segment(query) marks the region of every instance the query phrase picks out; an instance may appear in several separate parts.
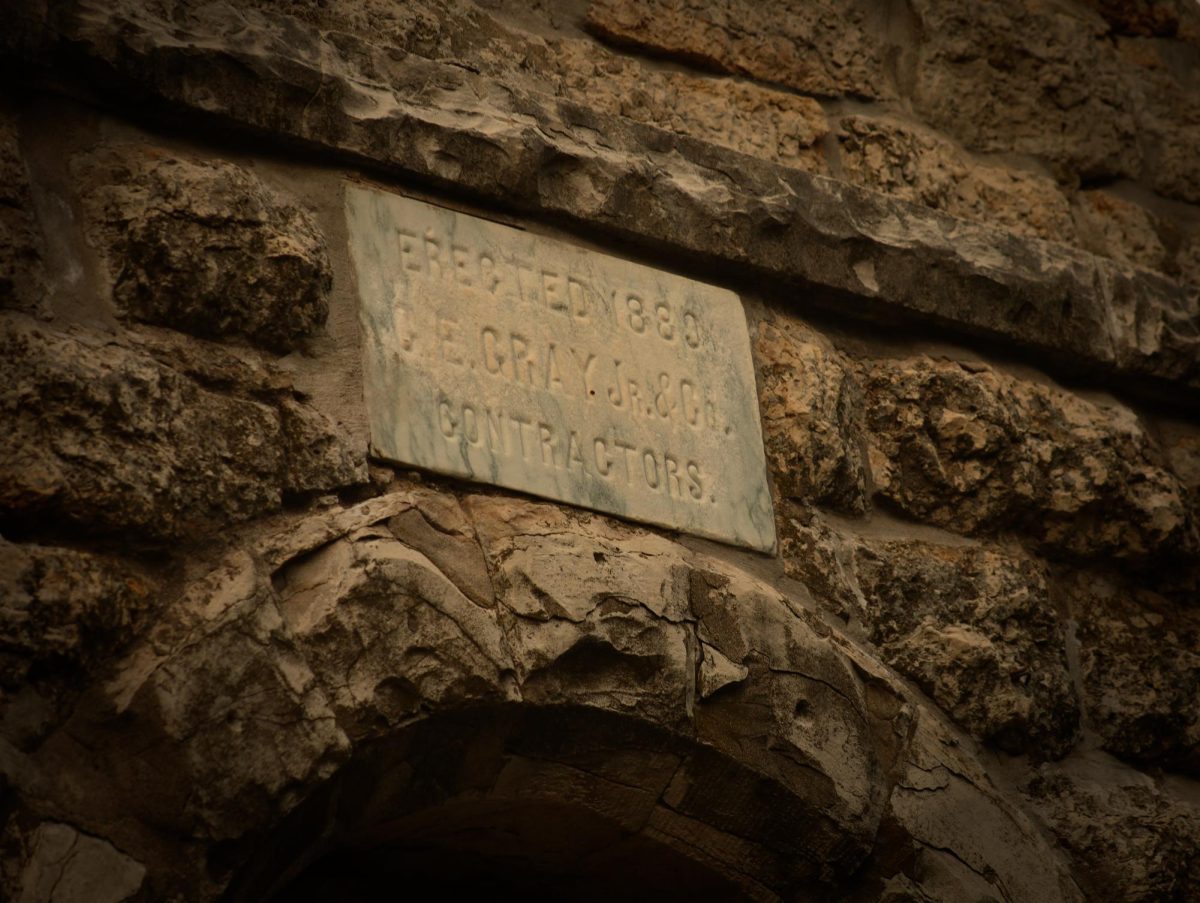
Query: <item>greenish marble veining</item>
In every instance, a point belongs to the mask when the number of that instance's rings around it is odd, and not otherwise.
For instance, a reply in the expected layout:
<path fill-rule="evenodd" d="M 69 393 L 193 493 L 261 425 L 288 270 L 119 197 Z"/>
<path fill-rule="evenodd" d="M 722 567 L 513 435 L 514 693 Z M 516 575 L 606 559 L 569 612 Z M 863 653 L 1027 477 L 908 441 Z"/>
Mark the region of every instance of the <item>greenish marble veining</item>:
<path fill-rule="evenodd" d="M 775 546 L 774 520 L 767 482 L 748 330 L 739 297 L 724 289 L 416 200 L 347 183 L 346 210 L 364 337 L 364 378 L 373 452 L 381 458 L 524 492 L 765 551 Z"/>

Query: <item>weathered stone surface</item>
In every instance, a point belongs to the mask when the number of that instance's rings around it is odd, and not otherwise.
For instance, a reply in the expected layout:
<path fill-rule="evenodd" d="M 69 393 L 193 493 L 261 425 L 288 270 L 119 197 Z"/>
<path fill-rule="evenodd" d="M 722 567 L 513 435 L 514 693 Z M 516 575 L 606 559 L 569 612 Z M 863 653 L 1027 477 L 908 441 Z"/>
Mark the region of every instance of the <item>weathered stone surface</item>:
<path fill-rule="evenodd" d="M 863 365 L 872 477 L 878 493 L 908 513 L 930 523 L 964 533 L 1020 528 L 1047 552 L 1077 556 L 1110 556 L 1135 560 L 1176 553 L 1191 547 L 1182 488 L 1134 413 L 1120 404 L 1098 404 L 1058 389 L 1006 375 L 988 366 L 921 357 Z"/>
<path fill-rule="evenodd" d="M 372 446 L 384 458 L 768 551 L 774 547 L 774 522 L 764 468 L 749 341 L 740 299 L 726 290 L 406 197 L 349 185 L 346 206 L 364 336 L 364 382 Z"/>
<path fill-rule="evenodd" d="M 82 826 L 146 865 L 154 893 L 186 900 L 214 898 L 262 837 L 295 837 L 279 826 L 307 795 L 321 812 L 325 793 L 342 793 L 349 814 L 356 795 L 395 806 L 407 773 L 422 781 L 438 761 L 376 772 L 360 767 L 370 750 L 406 750 L 403 731 L 490 701 L 512 712 L 559 712 L 539 729 L 535 754 L 486 740 L 454 778 L 498 800 L 571 799 L 701 859 L 752 898 L 773 899 L 788 887 L 836 887 L 862 865 L 887 813 L 885 850 L 906 849 L 909 857 L 872 857 L 867 868 L 923 888 L 957 856 L 967 864 L 957 877 L 1002 899 L 1072 899 L 1043 843 L 1002 800 L 952 737 L 924 722 L 910 745 L 914 701 L 878 663 L 773 588 L 728 563 L 692 553 L 661 537 L 589 514 L 495 496 L 471 495 L 461 507 L 447 494 L 397 483 L 395 492 L 350 508 L 332 507 L 314 517 L 283 519 L 187 588 L 64 728 L 46 741 L 37 758 L 7 762 L 19 794 L 33 793 L 54 811 L 74 811 Z M 473 602 L 430 558 L 396 540 L 392 532 L 408 511 L 480 542 L 496 587 L 491 604 Z M 569 735 L 601 729 L 600 714 L 629 720 L 621 735 L 599 734 L 582 759 L 552 727 L 570 717 Z M 507 769 L 483 784 L 488 749 L 509 749 Z M 655 751 L 646 732 L 668 728 L 678 751 Z M 368 808 L 363 817 L 386 819 L 389 810 Z M 376 777 L 356 792 L 354 775 Z"/>
<path fill-rule="evenodd" d="M 989 786 L 977 761 L 962 751 L 961 744 L 925 711 L 918 711 L 910 743 L 901 762 L 886 818 L 880 830 L 878 854 L 863 875 L 861 900 L 955 903 L 966 900 L 1079 900 L 1083 897 L 1062 864 L 1040 852 L 1042 842 L 1028 817 Z"/>
<path fill-rule="evenodd" d="M 510 656 L 494 614 L 463 595 L 427 557 L 395 540 L 386 530 L 366 530 L 326 546 L 276 576 L 282 618 L 326 690 L 339 725 L 353 741 L 412 719 L 426 709 L 469 701 L 515 699 Z"/>
<path fill-rule="evenodd" d="M 1188 54 L 1136 21 L 1112 29 L 1159 36 L 1131 41 L 1088 31 L 1100 68 L 1116 45 L 1141 129 L 1142 180 L 1162 161 L 1158 199 L 1142 184 L 1088 182 L 1066 225 L 1060 200 L 1079 174 L 1060 162 L 1055 188 L 1031 159 L 976 157 L 889 109 L 886 121 L 855 102 L 826 104 L 843 126 L 841 171 L 894 197 L 799 173 L 840 157 L 812 100 L 760 84 L 617 53 L 572 37 L 587 4 L 544 4 L 516 28 L 518 4 L 388 0 L 118 4 L 21 0 L 0 44 L 31 54 L 6 61 L 22 106 L 20 139 L 44 214 L 56 197 L 85 196 L 78 225 L 98 237 L 109 191 L 119 220 L 134 183 L 160 191 L 179 162 L 178 198 L 243 184 L 198 148 L 220 131 L 220 154 L 272 154 L 243 169 L 254 186 L 291 183 L 338 238 L 335 165 L 557 229 L 742 288 L 767 325 L 756 337 L 778 493 L 782 561 L 481 490 L 374 467 L 368 487 L 359 455 L 307 401 L 355 426 L 355 324 L 342 268 L 329 333 L 274 367 L 264 367 L 249 330 L 230 330 L 226 346 L 132 321 L 103 334 L 73 324 L 109 322 L 89 254 L 80 286 L 58 282 L 63 255 L 81 247 L 66 208 L 45 236 L 52 286 L 45 303 L 5 314 L 0 351 L 0 533 L 0 609 L 7 607 L 0 751 L 0 899 L 51 879 L 103 900 L 103 878 L 135 876 L 134 899 L 262 901 L 286 881 L 322 898 L 345 896 L 344 874 L 400 886 L 427 851 L 394 859 L 378 837 L 433 840 L 449 874 L 480 827 L 528 862 L 556 849 L 569 869 L 639 843 L 659 875 L 681 861 L 704 865 L 647 897 L 778 899 L 1078 901 L 1062 851 L 1092 898 L 1191 899 L 1197 887 L 1195 798 L 1200 451 L 1186 418 L 1197 381 L 1194 214 L 1186 208 L 1192 117 Z M 1168 378 L 1141 418 L 1097 393 L 1096 371 L 1070 370 L 1076 397 L 1019 368 L 878 357 L 936 335 L 988 354 L 1097 366 L 1131 399 L 1137 373 Z M 883 318 L 883 330 L 837 318 L 837 348 L 778 309 L 794 303 Z M 175 149 L 145 164 L 129 155 L 131 97 L 142 129 L 166 113 Z M 1017 808 L 1032 765 L 1069 747 L 1081 709 L 1080 745 L 1029 794 L 1043 834 Z M 1155 777 L 1073 770 L 1099 744 Z M 93 867 L 61 859 L 38 826 L 98 853 Z M 906 39 L 908 4 L 887 3 L 889 39 Z M 71 172 L 48 150 L 99 145 Z M 1061 61 L 1014 68 L 1014 80 L 1061 75 Z M 40 7 L 52 15 L 40 57 L 29 25 Z M 905 84 L 913 61 L 901 46 L 885 65 Z M 1116 260 L 1102 260 L 1026 236 L 1068 239 Z M 1067 113 L 1066 143 L 1102 130 Z M 1024 755 L 975 757 L 977 739 Z M 1081 4 L 1051 2 L 1037 8 L 1079 18 Z M 359 868 L 323 870 L 330 847 Z M 119 549 L 117 559 L 55 547 Z M 1034 90 L 1016 117 L 1044 107 Z M 988 101 L 964 92 L 964 116 Z"/>
<path fill-rule="evenodd" d="M 1083 0 L 1087 5 L 1097 10 L 1116 31 L 1127 34 L 1145 36 L 1190 38 L 1194 40 L 1200 36 L 1200 12 L 1190 0 Z"/>
<path fill-rule="evenodd" d="M 1100 190 L 1081 191 L 1076 197 L 1076 208 L 1080 234 L 1083 242 L 1088 249 L 1123 263 L 1164 272 L 1168 266 L 1168 255 L 1160 237 L 1155 217 L 1145 208 L 1110 191 Z"/>
<path fill-rule="evenodd" d="M 1200 504 L 1200 431 L 1189 429 L 1168 436 L 1164 444 L 1167 457 L 1173 471 L 1187 490 L 1193 505 Z"/>
<path fill-rule="evenodd" d="M 1084 761 L 1042 766 L 1028 785 L 1027 793 L 1038 812 L 1076 862 L 1074 874 L 1090 900 L 1125 900 L 1131 903 L 1172 900 L 1196 900 L 1200 890 L 1200 806 L 1173 798 L 1146 775 L 1101 761 Z"/>
<path fill-rule="evenodd" d="M 7 109 L 0 107 L 0 307 L 38 313 L 43 307 L 44 273 L 42 267 L 42 241 L 35 219 L 29 179 L 19 145 L 19 135 L 16 119 Z"/>
<path fill-rule="evenodd" d="M 866 508 L 865 472 L 863 458 L 864 430 L 861 389 L 854 376 L 828 341 L 796 319 L 780 318 L 774 322 L 762 321 L 757 332 L 756 345 L 762 376 L 761 407 L 768 461 L 778 490 L 783 496 L 861 514 Z"/>
<path fill-rule="evenodd" d="M 0 616 L 3 620 L 0 659 L 0 682 L 11 690 L 35 677 L 87 666 L 101 660 L 131 635 L 140 615 L 148 606 L 153 587 L 150 581 L 104 557 L 66 549 L 14 544 L 0 540 Z"/>
<path fill-rule="evenodd" d="M 114 300 L 127 316 L 209 338 L 239 336 L 277 352 L 286 352 L 320 328 L 326 319 L 332 274 L 325 243 L 311 216 L 290 199 L 279 196 L 245 168 L 221 161 L 187 159 L 153 147 L 136 145 L 75 161 L 76 176 L 91 187 L 84 200 L 92 222 L 89 235 L 106 259 Z"/>
<path fill-rule="evenodd" d="M 953 142 L 938 133 L 903 121 L 855 114 L 839 120 L 839 145 L 842 177 L 855 183 L 962 218 L 1003 228 L 1012 234 L 1074 245 L 1079 243 L 1067 198 L 1052 178 L 1031 170 L 993 164 L 971 157 Z M 1107 253 L 1101 249 L 1089 248 L 1097 253 Z"/>
<path fill-rule="evenodd" d="M 673 544 L 654 536 L 610 535 L 606 541 L 571 526 L 571 518 L 527 509 L 519 512 L 525 521 L 516 530 L 505 527 L 506 510 L 472 498 L 471 504 L 505 610 L 501 622 L 511 645 L 524 698 L 543 704 L 561 704 L 580 697 L 615 711 L 639 711 L 666 725 L 683 729 L 691 721 L 695 654 L 688 627 L 688 569 Z M 545 529 L 533 528 L 532 517 L 545 520 Z"/>
<path fill-rule="evenodd" d="M 965 4 L 944 0 L 920 0 L 912 5 L 921 25 L 914 97 L 916 111 L 934 126 L 945 130 L 974 150 L 1029 153 L 1059 165 L 1064 175 L 1088 178 L 1137 175 L 1141 166 L 1134 98 L 1124 67 L 1111 44 L 1101 39 L 1108 27 L 1098 16 L 1077 15 L 1047 0 L 1023 0 L 1017 4 L 994 0 Z"/>
<path fill-rule="evenodd" d="M 1076 622 L 1086 717 L 1109 751 L 1132 762 L 1160 765 L 1200 775 L 1200 615 L 1193 609 L 1183 609 L 1148 591 L 1132 589 L 1113 578 L 1096 575 L 1080 575 L 1069 581 L 1065 591 L 1071 613 Z"/>
<path fill-rule="evenodd" d="M 339 487 L 366 479 L 362 454 L 348 447 L 327 418 L 293 404 L 262 369 L 239 362 L 222 364 L 220 351 L 209 350 L 207 369 L 243 380 L 233 391 L 209 388 L 187 370 L 203 370 L 204 353 L 192 351 L 171 362 L 170 343 L 161 342 L 151 351 L 138 347 L 134 338 L 77 330 L 53 330 L 11 313 L 0 326 L 1 411 L 8 426 L 0 438 L 0 507 L 7 522 L 27 530 L 54 520 L 91 532 L 128 531 L 128 535 L 160 540 L 192 535 L 280 508 L 283 492 Z M 259 391 L 274 404 L 253 397 Z"/>
<path fill-rule="evenodd" d="M 1018 238 L 847 185 L 581 108 L 453 67 L 387 51 L 348 35 L 326 36 L 278 13 L 248 11 L 235 22 L 216 5 L 177 9 L 170 25 L 141 6 L 120 11 L 78 0 L 49 41 L 70 41 L 61 50 L 146 87 L 161 99 L 253 128 L 263 128 L 426 179 L 454 182 L 460 189 L 525 210 L 562 216 L 602 231 L 649 242 L 857 296 L 867 312 L 896 310 L 1056 353 L 1054 359 L 1173 379 L 1180 385 L 1197 382 L 1197 298 L 1168 279 L 1154 280 L 1083 253 Z M 207 73 L 203 87 L 180 76 L 202 57 Z"/>
<path fill-rule="evenodd" d="M 1128 38 L 1120 41 L 1118 45 L 1122 60 L 1130 69 L 1131 91 L 1136 104 L 1138 124 L 1145 149 L 1145 178 L 1159 194 L 1200 204 L 1200 156 L 1195 152 L 1200 143 L 1200 102 L 1193 88 L 1200 80 L 1200 41 L 1194 46 L 1147 38 Z"/>
<path fill-rule="evenodd" d="M 1172 469 L 1187 491 L 1187 501 L 1192 528 L 1200 532 L 1200 434 L 1193 428 L 1180 430 L 1164 430 L 1164 447 Z M 1157 589 L 1186 605 L 1197 598 L 1200 591 L 1200 556 L 1193 556 L 1190 562 L 1181 562 L 1172 572 L 1169 579 L 1158 582 Z"/>
<path fill-rule="evenodd" d="M 1051 601 L 1043 567 L 1031 559 L 975 547 L 950 547 L 921 542 L 888 542 L 860 546 L 856 552 L 856 571 L 867 623 L 884 660 L 914 680 L 951 716 L 976 736 L 1010 752 L 1029 752 L 1036 758 L 1058 758 L 1074 744 L 1079 714 L 1067 668 L 1065 630 Z"/>
<path fill-rule="evenodd" d="M 238 838 L 287 811 L 304 791 L 330 775 L 344 756 L 349 742 L 337 723 L 326 692 L 299 651 L 273 594 L 246 553 L 234 553 L 210 576 L 191 587 L 172 615 L 156 624 L 146 640 L 123 659 L 95 706 L 77 713 L 65 730 L 74 737 L 89 738 L 104 750 L 87 763 L 94 773 L 75 767 L 82 792 L 102 774 L 99 805 L 127 806 L 129 815 L 160 826 L 217 840 Z M 69 737 L 59 734 L 46 743 L 46 762 L 53 763 L 72 758 Z M 92 807 L 77 799 L 72 801 L 81 813 Z"/>
<path fill-rule="evenodd" d="M 569 100 L 604 113 L 613 114 L 809 172 L 826 172 L 827 164 L 816 145 L 829 130 L 824 113 L 816 100 L 784 91 L 773 90 L 751 83 L 659 70 L 615 54 L 607 54 L 584 41 L 550 41 L 550 69 L 557 74 L 558 93 Z"/>
<path fill-rule="evenodd" d="M 830 525 L 817 509 L 785 499 L 780 506 L 779 551 L 785 574 L 804 583 L 817 603 L 844 621 L 861 620 L 867 604 L 858 590 L 855 575 L 855 552 L 858 542 L 844 536 Z"/>
<path fill-rule="evenodd" d="M 414 499 L 412 506 L 390 518 L 386 523 L 390 532 L 403 543 L 428 557 L 439 570 L 443 572 L 460 591 L 479 605 L 489 608 L 495 606 L 495 594 L 486 560 L 472 524 L 456 499 L 442 492 L 411 486 L 406 490 Z"/>
<path fill-rule="evenodd" d="M 859 675 L 818 618 L 794 608 L 772 587 L 730 569 L 701 565 L 691 576 L 691 596 L 698 638 L 749 669 L 749 678 L 697 706 L 697 725 L 701 737 L 732 753 L 737 751 L 789 786 L 803 789 L 808 798 L 828 800 L 819 808 L 851 828 L 853 836 L 865 827 L 874 832 L 885 802 L 878 761 L 887 745 L 874 731 L 896 726 L 887 717 L 874 721 L 868 711 L 868 696 Z M 832 863 L 854 855 L 852 836 L 846 836 L 824 854 Z M 889 714 L 897 717 L 899 706 Z"/>
<path fill-rule="evenodd" d="M 555 96 L 606 114 L 616 115 L 742 152 L 813 171 L 825 171 L 825 163 L 815 145 L 828 129 L 820 104 L 810 98 L 754 84 L 658 67 L 623 54 L 614 53 L 594 42 L 534 34 L 507 25 L 496 16 L 464 0 L 413 0 L 400 4 L 387 0 L 365 0 L 351 4 L 290 3 L 283 10 L 324 29 L 335 29 L 433 60 L 450 61 L 538 93 Z M 282 5 L 271 0 L 241 0 L 237 5 L 278 12 Z"/>
<path fill-rule="evenodd" d="M 5 689 L 0 701 L 0 731 L 8 741 L 23 745 L 34 742 L 57 722 L 89 676 L 116 651 L 129 642 L 154 601 L 155 583 L 129 566 L 105 557 L 61 548 L 14 544 L 0 540 L 0 685 Z"/>
<path fill-rule="evenodd" d="M 1192 222 L 1172 229 L 1176 236 L 1173 268 L 1182 282 L 1195 286 L 1200 286 L 1200 216 Z"/>
<path fill-rule="evenodd" d="M 65 824 L 49 822 L 40 825 L 33 837 L 31 852 L 21 877 L 20 892 L 14 903 L 122 903 L 133 898 L 141 888 L 145 875 L 145 868 L 104 841 L 84 834 Z"/>
<path fill-rule="evenodd" d="M 794 3 L 769 8 L 744 0 L 709 2 L 659 0 L 639 3 L 628 0 L 592 0 L 586 22 L 593 31 L 606 38 L 723 71 L 740 74 L 815 95 L 884 98 L 894 95 L 885 70 L 888 47 L 868 4 Z"/>
<path fill-rule="evenodd" d="M 880 659 L 913 680 L 964 728 L 978 738 L 1008 751 L 1028 753 L 1036 759 L 1061 757 L 1073 747 L 1081 715 L 1069 672 L 1065 628 L 1043 564 L 1022 554 L 961 542 L 955 545 L 922 540 L 860 536 L 845 524 L 836 528 L 817 512 L 797 504 L 781 508 L 780 554 L 787 574 L 805 584 L 816 601 L 844 620 L 860 624 L 877 648 Z"/>

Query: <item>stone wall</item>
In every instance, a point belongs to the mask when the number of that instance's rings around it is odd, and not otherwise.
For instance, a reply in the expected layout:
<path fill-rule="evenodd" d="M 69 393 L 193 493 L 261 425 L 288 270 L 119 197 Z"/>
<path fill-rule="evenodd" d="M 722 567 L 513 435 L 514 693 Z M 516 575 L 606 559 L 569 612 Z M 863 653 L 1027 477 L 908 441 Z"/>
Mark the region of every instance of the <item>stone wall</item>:
<path fill-rule="evenodd" d="M 1200 900 L 1200 5 L 1190 0 L 757 4 L 748 0 L 125 2 L 19 0 L 0 40 L 12 87 L 0 108 L 0 735 L 0 890 L 19 901 L 267 899 L 315 863 L 419 824 L 428 807 L 536 805 L 591 814 L 620 837 L 571 853 L 596 857 L 629 842 L 703 867 L 695 888 L 751 900 Z M 355 292 L 341 198 L 347 181 L 400 192 L 734 289 L 746 306 L 780 544 L 769 556 L 389 465 L 369 455 Z"/>

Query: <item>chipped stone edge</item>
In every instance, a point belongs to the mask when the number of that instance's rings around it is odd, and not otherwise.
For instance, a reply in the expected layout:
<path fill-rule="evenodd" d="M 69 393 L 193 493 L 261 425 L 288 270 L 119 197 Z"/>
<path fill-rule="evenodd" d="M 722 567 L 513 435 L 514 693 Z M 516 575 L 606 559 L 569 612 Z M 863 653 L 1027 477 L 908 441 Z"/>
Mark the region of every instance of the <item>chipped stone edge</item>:
<path fill-rule="evenodd" d="M 909 317 L 1053 354 L 1049 363 L 1174 382 L 1177 391 L 1200 396 L 1200 292 L 1158 274 L 1129 267 L 1077 250 L 967 222 L 840 181 L 807 173 L 480 77 L 469 70 L 409 55 L 397 60 L 354 36 L 331 36 L 279 13 L 245 12 L 236 20 L 221 19 L 210 6 L 190 13 L 188 22 L 168 24 L 146 13 L 114 12 L 88 0 L 56 12 L 53 24 L 27 0 L 25 20 L 0 47 L 0 55 L 29 57 L 44 70 L 90 74 L 89 85 L 108 91 L 110 102 L 128 102 L 130 86 L 171 107 L 201 112 L 257 132 L 274 133 L 370 166 L 444 185 L 528 213 L 541 214 L 647 246 L 730 263 L 772 278 L 781 292 L 799 294 L 807 287 L 817 303 L 870 316 Z M 361 59 L 388 76 L 385 81 L 364 71 Z M 187 76 L 199 66 L 206 74 L 202 83 Z"/>

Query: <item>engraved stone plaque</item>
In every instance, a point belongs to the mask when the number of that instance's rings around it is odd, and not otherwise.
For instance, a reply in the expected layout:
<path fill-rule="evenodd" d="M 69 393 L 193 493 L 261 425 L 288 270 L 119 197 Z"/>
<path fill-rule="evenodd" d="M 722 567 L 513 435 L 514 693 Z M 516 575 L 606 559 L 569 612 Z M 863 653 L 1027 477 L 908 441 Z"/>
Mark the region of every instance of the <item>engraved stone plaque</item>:
<path fill-rule="evenodd" d="M 740 300 L 727 290 L 413 199 L 346 184 L 346 207 L 365 343 L 365 388 L 373 451 L 378 457 L 758 549 L 772 550 L 775 538 L 747 326 Z"/>

